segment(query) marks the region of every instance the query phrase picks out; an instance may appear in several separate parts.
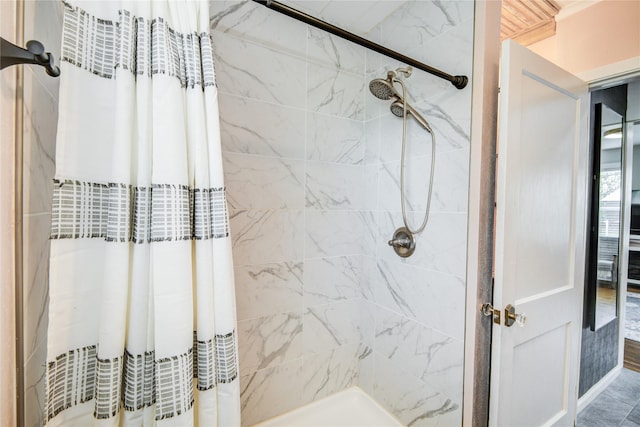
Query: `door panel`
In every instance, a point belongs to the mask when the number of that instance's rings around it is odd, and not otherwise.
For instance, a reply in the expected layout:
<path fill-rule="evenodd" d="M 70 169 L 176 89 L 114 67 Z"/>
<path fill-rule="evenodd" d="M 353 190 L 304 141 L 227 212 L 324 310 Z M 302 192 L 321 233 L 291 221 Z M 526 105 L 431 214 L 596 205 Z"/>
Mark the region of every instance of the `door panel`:
<path fill-rule="evenodd" d="M 557 328 L 514 346 L 513 361 L 514 376 L 513 381 L 522 392 L 522 399 L 515 399 L 511 419 L 509 425 L 513 426 L 526 425 L 543 425 L 547 423 L 559 414 L 566 410 L 566 406 L 563 391 L 566 386 L 567 377 L 564 362 L 567 356 L 567 346 L 569 329 L 566 324 Z M 542 347 L 550 350 L 541 353 L 535 350 Z M 539 384 L 544 384 L 544 388 L 539 387 Z"/>
<path fill-rule="evenodd" d="M 514 305 L 517 313 L 525 313 L 527 318 L 524 327 L 504 327 L 504 311 L 501 325 L 494 325 L 493 331 L 490 424 L 500 426 L 573 425 L 576 414 L 579 339 L 585 251 L 587 176 L 587 118 L 588 108 L 586 84 L 570 74 L 511 41 L 504 41 L 502 54 L 499 138 L 498 146 L 494 307 L 503 308 L 508 304 Z"/>

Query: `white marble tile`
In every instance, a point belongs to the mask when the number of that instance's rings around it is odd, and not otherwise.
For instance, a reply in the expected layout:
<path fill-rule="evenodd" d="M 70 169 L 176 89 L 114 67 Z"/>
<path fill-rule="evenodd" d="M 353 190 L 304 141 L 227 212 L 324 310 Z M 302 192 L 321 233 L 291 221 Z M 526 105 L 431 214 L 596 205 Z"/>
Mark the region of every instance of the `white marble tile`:
<path fill-rule="evenodd" d="M 469 131 L 467 125 L 471 118 L 471 91 L 469 86 L 461 90 L 453 89 L 447 86 L 433 90 L 427 87 L 426 76 L 422 73 L 416 73 L 416 79 L 408 83 L 412 89 L 413 99 L 412 105 L 422 114 L 433 127 L 436 127 L 439 120 L 450 122 L 449 126 L 453 128 L 457 125 L 463 129 L 462 135 L 468 135 Z M 446 127 L 438 125 L 441 129 Z"/>
<path fill-rule="evenodd" d="M 24 394 L 25 416 L 24 425 L 31 427 L 41 427 L 45 421 L 45 414 L 44 410 L 45 404 L 45 385 L 46 363 L 46 343 L 43 342 L 36 350 L 27 361 L 25 365 L 25 396 Z"/>
<path fill-rule="evenodd" d="M 371 257 L 377 256 L 377 243 L 379 238 L 378 213 L 374 211 L 370 210 L 361 212 L 359 214 L 362 225 L 362 234 L 360 240 L 363 248 L 362 253 L 364 256 Z M 376 185 L 372 181 L 371 185 Z"/>
<path fill-rule="evenodd" d="M 377 312 L 375 339 L 375 348 L 376 354 L 393 362 L 407 373 L 415 377 L 420 378 L 430 357 L 431 335 L 431 330 L 416 322 L 386 309 L 382 309 Z"/>
<path fill-rule="evenodd" d="M 404 259 L 404 263 L 462 278 L 466 276 L 466 227 L 467 215 L 462 213 L 453 213 L 431 212 L 427 225 L 423 232 L 415 236 L 416 242 L 416 250 L 411 257 Z M 377 241 L 378 258 L 390 261 L 397 261 L 398 257 L 387 243 L 397 228 L 403 225 L 401 212 L 379 212 L 378 219 L 380 236 Z M 414 228 L 418 226 L 422 220 L 424 212 L 408 212 L 407 216 L 410 224 Z"/>
<path fill-rule="evenodd" d="M 380 25 L 381 35 L 381 43 L 389 48 L 398 50 L 408 55 L 407 46 L 424 46 L 429 40 L 454 28 L 473 16 L 473 2 L 410 1 L 406 3 L 383 21 Z M 418 60 L 430 64 L 430 52 L 424 50 L 414 55 Z"/>
<path fill-rule="evenodd" d="M 363 195 L 364 202 L 363 203 L 363 210 L 370 211 L 377 209 L 378 194 L 377 193 L 379 174 L 379 166 L 375 164 L 370 165 L 363 166 L 364 182 L 361 188 Z"/>
<path fill-rule="evenodd" d="M 473 46 L 473 20 L 467 20 L 454 28 L 436 37 L 426 41 L 420 45 L 413 45 L 407 52 L 408 56 L 412 56 L 418 59 L 427 55 L 429 56 L 425 62 L 434 67 L 453 75 L 467 75 L 470 79 L 472 70 Z M 453 92 L 459 91 L 446 80 L 438 79 Z M 470 86 L 462 90 L 463 91 L 470 91 Z M 426 73 L 418 75 L 429 76 Z"/>
<path fill-rule="evenodd" d="M 368 301 L 374 301 L 375 293 L 375 287 L 377 286 L 378 274 L 377 261 L 375 255 L 373 256 L 363 256 L 363 260 L 362 273 L 360 277 L 360 295 Z"/>
<path fill-rule="evenodd" d="M 376 355 L 374 360 L 376 376 L 373 388 L 373 398 L 406 425 L 423 427 L 432 426 L 459 426 L 462 422 L 462 402 L 434 389 L 431 385 L 405 372 L 402 367 L 387 359 Z"/>
<path fill-rule="evenodd" d="M 306 44 L 307 26 L 303 23 L 290 18 L 251 1 L 236 0 L 226 1 L 210 0 L 210 26 L 213 30 L 244 39 L 304 58 L 306 51 Z"/>
<path fill-rule="evenodd" d="M 329 304 L 309 307 L 306 310 L 304 316 L 304 345 L 306 353 L 319 353 L 342 346 L 342 345 L 360 342 L 360 330 L 359 299 L 342 301 Z"/>
<path fill-rule="evenodd" d="M 357 120 L 364 120 L 364 102 L 365 80 L 364 75 L 358 75 L 345 71 L 308 63 L 307 109 L 314 112 Z"/>
<path fill-rule="evenodd" d="M 348 300 L 356 298 L 360 296 L 360 279 L 362 271 L 362 256 L 343 256 L 339 257 L 308 259 L 304 261 L 304 302 L 306 307 L 334 302 L 344 300 Z"/>
<path fill-rule="evenodd" d="M 378 260 L 378 278 L 375 285 L 375 299 L 376 303 L 388 309 L 420 322 L 452 337 L 462 340 L 464 335 L 464 319 L 465 281 L 461 278 L 431 270 L 426 270 L 403 262 L 396 256 L 397 260 L 388 261 L 384 260 Z"/>
<path fill-rule="evenodd" d="M 468 207 L 469 167 L 469 150 L 465 148 L 462 149 L 444 152 L 436 155 L 436 163 L 431 204 L 433 212 L 454 212 L 467 213 Z"/>
<path fill-rule="evenodd" d="M 227 189 L 227 199 L 230 209 L 257 209 L 261 210 L 276 209 L 302 209 L 304 205 L 304 165 L 303 161 L 252 155 L 225 153 L 223 157 L 224 163 L 224 176 Z"/>
<path fill-rule="evenodd" d="M 449 116 L 441 110 L 437 105 L 434 110 L 426 110 L 426 116 L 436 136 L 436 146 L 438 152 L 445 152 L 450 150 L 469 149 L 470 143 L 470 127 L 471 121 L 464 119 L 456 120 Z"/>
<path fill-rule="evenodd" d="M 215 32 L 214 37 L 218 42 L 214 45 L 215 53 L 216 77 L 220 92 L 298 108 L 304 108 L 306 95 L 306 62 L 299 58 L 240 39 Z"/>
<path fill-rule="evenodd" d="M 375 348 L 377 355 L 384 357 L 401 367 L 408 373 L 431 385 L 437 392 L 461 398 L 464 351 L 463 341 L 455 339 L 439 333 L 415 321 L 387 310 L 379 310 L 377 314 Z"/>
<path fill-rule="evenodd" d="M 374 118 L 365 122 L 365 146 L 364 163 L 368 165 L 379 163 L 380 134 L 380 118 Z"/>
<path fill-rule="evenodd" d="M 380 1 L 352 0 L 340 0 L 338 1 L 326 1 L 326 6 L 322 11 L 320 16 L 325 20 L 356 34 L 366 36 L 366 33 L 382 19 L 398 7 L 401 2 L 384 0 Z"/>
<path fill-rule="evenodd" d="M 315 160 L 348 164 L 361 164 L 364 158 L 365 142 L 364 128 L 361 121 L 314 113 L 307 113 L 307 150 L 306 158 L 310 160 Z"/>
<path fill-rule="evenodd" d="M 238 321 L 280 313 L 300 311 L 303 306 L 303 262 L 284 262 L 258 265 L 236 265 L 234 270 L 236 298 L 236 308 Z"/>
<path fill-rule="evenodd" d="M 422 250 L 416 252 L 408 261 L 408 263 L 462 278 L 466 276 L 467 215 L 460 213 L 443 213 L 435 212 L 429 216 L 429 222 L 423 233 L 417 236 L 416 243 Z M 418 221 L 415 217 L 416 213 L 414 213 L 413 224 Z M 417 213 L 419 218 L 421 213 Z"/>
<path fill-rule="evenodd" d="M 365 177 L 364 170 L 361 166 L 343 165 L 334 163 L 314 162 L 306 163 L 305 204 L 306 208 L 333 210 L 360 210 L 366 208 L 366 194 L 362 190 L 365 185 Z"/>
<path fill-rule="evenodd" d="M 325 352 L 310 355 L 305 357 L 303 363 L 303 374 L 304 378 L 303 387 L 303 400 L 305 403 L 314 401 L 356 385 L 358 381 L 359 364 L 358 353 L 358 343 L 345 345 Z"/>
<path fill-rule="evenodd" d="M 399 62 L 387 56 L 371 50 L 367 50 L 365 55 L 366 65 L 366 74 L 371 78 L 386 78 L 386 71 L 385 67 L 391 65 L 393 60 L 398 64 Z M 380 43 L 381 35 L 381 28 L 378 26 L 368 33 L 367 37 L 373 42 Z M 394 69 L 393 67 L 388 69 Z"/>
<path fill-rule="evenodd" d="M 23 209 L 26 214 L 41 213 L 51 213 L 52 183 L 55 167 L 55 153 L 58 112 L 57 102 L 41 84 L 36 79 L 32 70 L 26 69 L 24 83 L 24 117 L 23 140 Z"/>
<path fill-rule="evenodd" d="M 220 93 L 219 97 L 222 151 L 301 159 L 305 157 L 305 112 L 299 109 Z"/>
<path fill-rule="evenodd" d="M 328 3 L 326 0 L 287 0 L 282 3 L 288 4 L 297 9 L 311 15 L 316 16 L 322 16 L 322 12 L 326 7 Z"/>
<path fill-rule="evenodd" d="M 292 312 L 267 316 L 238 322 L 238 338 L 240 369 L 245 372 L 250 372 L 282 364 L 288 361 L 301 357 L 303 349 L 302 322 L 301 312 Z"/>
<path fill-rule="evenodd" d="M 64 11 L 64 6 L 62 1 L 49 0 L 47 1 L 24 1 L 24 40 L 38 40 L 43 44 L 45 51 L 53 54 L 55 59 L 55 64 L 59 66 L 61 58 L 61 49 L 62 27 Z M 44 67 L 34 65 L 24 66 L 33 72 L 34 77 L 45 87 L 47 91 L 54 99 L 58 100 L 60 79 L 49 76 L 46 72 Z"/>
<path fill-rule="evenodd" d="M 323 31 L 309 26 L 308 39 L 308 60 L 330 66 L 334 68 L 349 71 L 355 74 L 363 74 L 365 70 L 365 48 Z"/>
<path fill-rule="evenodd" d="M 238 211 L 230 211 L 230 224 L 233 247 L 234 265 L 261 264 L 286 261 L 299 260 L 303 258 L 304 224 L 302 211 L 292 210 L 268 210 L 264 211 L 250 210 L 242 210 Z"/>
<path fill-rule="evenodd" d="M 432 330 L 431 343 L 429 350 L 429 356 L 427 364 L 420 378 L 427 383 L 433 385 L 437 390 L 458 402 L 462 402 L 463 394 L 464 370 L 464 341 L 451 338 Z"/>
<path fill-rule="evenodd" d="M 435 171 L 433 183 L 430 212 L 456 212 L 467 213 L 469 169 L 468 149 L 461 149 L 452 151 L 436 152 Z M 406 208 L 413 211 L 424 212 L 427 206 L 431 163 L 431 157 L 409 157 L 405 162 L 405 198 Z M 401 209 L 400 189 L 401 169 L 400 162 L 381 163 L 379 170 L 378 197 L 378 209 L 391 211 Z"/>
<path fill-rule="evenodd" d="M 281 414 L 302 405 L 302 358 L 281 365 L 242 375 L 240 379 L 240 390 L 242 421 L 242 427 L 249 426 L 264 420 Z"/>
<path fill-rule="evenodd" d="M 376 313 L 382 308 L 371 301 L 360 299 L 358 308 L 360 319 L 360 341 L 362 346 L 373 348 L 375 341 L 375 335 Z"/>
<path fill-rule="evenodd" d="M 50 231 L 50 214 L 45 214 L 24 216 L 23 222 L 24 231 L 23 264 L 24 285 L 23 294 L 23 313 L 24 323 L 23 327 L 24 353 L 26 358 L 32 357 L 42 345 L 46 346 L 48 318 L 49 276 L 49 261 L 50 243 L 48 238 Z M 40 363 L 44 364 L 46 360 L 42 359 Z"/>
<path fill-rule="evenodd" d="M 385 113 L 380 119 L 379 156 L 379 162 L 400 162 L 402 150 L 403 123 L 402 119 L 390 113 L 389 107 L 392 103 L 388 103 L 385 107 Z M 406 158 L 422 157 L 431 155 L 431 135 L 426 131 L 409 115 L 407 122 L 406 145 Z M 441 146 L 444 142 L 443 138 L 437 131 L 435 132 L 437 155 Z M 430 124 L 430 119 L 423 111 L 419 111 Z"/>
<path fill-rule="evenodd" d="M 372 347 L 361 344 L 358 351 L 358 361 L 359 365 L 358 370 L 358 386 L 368 394 L 373 397 L 373 389 L 375 374 L 374 360 L 375 356 Z"/>
<path fill-rule="evenodd" d="M 310 258 L 362 254 L 364 250 L 364 246 L 365 242 L 362 241 L 363 225 L 363 217 L 359 212 L 337 211 L 323 211 L 307 210 L 305 213 L 306 222 L 305 239 L 305 257 Z"/>
<path fill-rule="evenodd" d="M 409 211 L 424 211 L 426 207 L 429 187 L 431 164 L 431 157 L 420 156 L 422 157 L 413 157 L 405 159 L 404 184 L 405 208 Z M 378 196 L 378 209 L 389 211 L 397 210 L 401 209 L 401 166 L 400 162 L 388 162 L 380 164 L 379 169 Z M 435 193 L 432 196 L 432 202 L 436 200 Z M 436 154 L 436 161 L 439 159 Z M 436 171 L 439 165 L 436 165 Z"/>

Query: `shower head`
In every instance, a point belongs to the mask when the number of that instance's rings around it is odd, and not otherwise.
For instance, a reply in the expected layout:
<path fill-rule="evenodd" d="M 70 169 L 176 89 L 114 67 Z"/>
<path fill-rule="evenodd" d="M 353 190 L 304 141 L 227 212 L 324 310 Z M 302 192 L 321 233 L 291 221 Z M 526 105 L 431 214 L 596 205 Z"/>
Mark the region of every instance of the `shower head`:
<path fill-rule="evenodd" d="M 412 73 L 412 67 L 407 67 L 405 68 L 398 68 L 394 71 L 387 71 L 387 79 L 374 79 L 370 82 L 369 87 L 370 90 L 373 95 L 382 100 L 388 100 L 392 98 L 402 99 L 402 97 L 398 91 L 394 88 L 394 82 L 402 82 L 395 77 L 400 74 L 406 78 L 410 77 Z"/>
<path fill-rule="evenodd" d="M 373 95 L 382 100 L 388 100 L 394 97 L 400 98 L 400 96 L 396 89 L 393 86 L 391 79 L 382 79 L 378 78 L 371 81 L 369 85 L 369 89 Z"/>
<path fill-rule="evenodd" d="M 423 118 L 421 114 L 416 111 L 413 107 L 407 103 L 406 105 L 407 109 L 407 115 L 412 115 L 421 126 L 429 132 L 433 132 L 431 128 L 427 121 Z M 402 118 L 404 115 L 404 110 L 403 101 L 397 100 L 391 104 L 390 109 L 393 114 L 398 117 Z"/>

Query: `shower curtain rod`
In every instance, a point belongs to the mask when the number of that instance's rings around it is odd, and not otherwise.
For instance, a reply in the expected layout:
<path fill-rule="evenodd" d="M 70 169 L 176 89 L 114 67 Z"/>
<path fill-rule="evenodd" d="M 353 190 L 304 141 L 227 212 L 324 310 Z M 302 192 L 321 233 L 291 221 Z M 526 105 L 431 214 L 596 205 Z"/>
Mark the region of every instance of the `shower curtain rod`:
<path fill-rule="evenodd" d="M 435 68 L 366 39 L 293 8 L 274 0 L 251 0 L 276 11 L 345 39 L 374 51 L 402 62 L 416 68 L 451 82 L 457 89 L 462 89 L 468 84 L 468 76 L 460 75 L 453 76 Z"/>

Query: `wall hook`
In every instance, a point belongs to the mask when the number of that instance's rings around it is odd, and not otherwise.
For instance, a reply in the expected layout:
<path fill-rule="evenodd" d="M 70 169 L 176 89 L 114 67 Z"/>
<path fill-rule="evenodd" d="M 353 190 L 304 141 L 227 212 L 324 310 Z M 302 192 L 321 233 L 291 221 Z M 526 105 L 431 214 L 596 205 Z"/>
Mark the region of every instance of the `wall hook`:
<path fill-rule="evenodd" d="M 2 38 L 0 38 L 1 43 L 0 48 L 0 70 L 12 65 L 23 64 L 35 64 L 45 67 L 47 74 L 53 77 L 57 77 L 61 74 L 59 67 L 55 65 L 55 57 L 49 52 L 45 52 L 44 46 L 39 41 L 33 40 L 27 42 L 27 50 L 13 44 Z"/>

